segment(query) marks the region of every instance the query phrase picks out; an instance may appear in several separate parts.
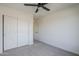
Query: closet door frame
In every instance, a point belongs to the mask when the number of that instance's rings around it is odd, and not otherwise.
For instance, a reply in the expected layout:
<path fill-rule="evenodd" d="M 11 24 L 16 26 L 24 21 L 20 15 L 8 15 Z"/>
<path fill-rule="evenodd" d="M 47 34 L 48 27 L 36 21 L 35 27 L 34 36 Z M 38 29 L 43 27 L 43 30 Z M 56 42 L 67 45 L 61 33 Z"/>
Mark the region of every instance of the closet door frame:
<path fill-rule="evenodd" d="M 2 52 L 3 54 L 5 50 L 5 48 L 4 43 L 5 45 L 4 40 L 4 26 L 5 28 L 4 21 L 4 17 L 8 15 L 1 14 L 2 25 L 1 30 L 2 28 L 2 40 L 1 38 L 2 42 L 2 50 L 1 48 Z M 18 20 L 16 16 L 17 22 L 17 26 L 18 24 Z M 17 33 L 18 31 L 18 26 L 17 28 Z M 17 35 L 18 36 L 18 32 Z M 16 38 L 18 39 L 18 37 Z M 18 46 L 17 45 L 17 47 L 18 47 Z"/>
<path fill-rule="evenodd" d="M 1 14 L 1 17 L 2 17 L 2 53 L 4 53 L 5 50 L 5 46 L 4 45 L 5 43 L 4 42 L 5 39 L 4 39 L 5 36 L 4 36 L 4 32 L 5 32 L 4 27 L 6 26 L 4 25 L 5 18 L 4 17 L 9 15 Z M 15 17 L 17 19 L 17 47 L 18 47 L 18 17 Z M 28 36 L 29 36 L 29 28 L 28 28 Z M 29 44 L 29 42 L 26 45 Z M 29 37 L 28 37 L 29 40 Z M 29 25 L 28 26 L 29 27 Z M 28 40 L 28 41 L 30 41 Z M 15 48 L 16 48 L 16 47 Z"/>
<path fill-rule="evenodd" d="M 2 52 L 4 52 L 4 13 L 2 16 Z"/>

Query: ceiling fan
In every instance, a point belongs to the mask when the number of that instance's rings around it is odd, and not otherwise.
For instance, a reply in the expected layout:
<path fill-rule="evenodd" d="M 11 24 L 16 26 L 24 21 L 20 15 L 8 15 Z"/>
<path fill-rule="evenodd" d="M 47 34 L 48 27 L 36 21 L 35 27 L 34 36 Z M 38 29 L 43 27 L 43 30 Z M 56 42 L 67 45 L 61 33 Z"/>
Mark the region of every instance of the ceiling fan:
<path fill-rule="evenodd" d="M 41 7 L 47 11 L 50 11 L 50 9 L 44 6 L 49 3 L 38 3 L 36 4 L 24 4 L 24 6 L 36 6 L 37 8 L 35 12 L 36 14 L 38 12 L 39 8 L 40 7 Z"/>

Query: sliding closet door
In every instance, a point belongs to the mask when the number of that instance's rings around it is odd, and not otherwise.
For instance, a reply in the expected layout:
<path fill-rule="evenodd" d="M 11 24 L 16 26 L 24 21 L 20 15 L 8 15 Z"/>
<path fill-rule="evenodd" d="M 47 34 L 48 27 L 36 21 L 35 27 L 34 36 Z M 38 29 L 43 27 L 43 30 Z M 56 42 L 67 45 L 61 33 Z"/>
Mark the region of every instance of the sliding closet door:
<path fill-rule="evenodd" d="M 28 19 L 25 17 L 19 17 L 18 20 L 18 47 L 23 46 L 28 44 Z"/>
<path fill-rule="evenodd" d="M 4 50 L 5 50 L 17 47 L 17 18 L 10 16 L 4 16 Z"/>

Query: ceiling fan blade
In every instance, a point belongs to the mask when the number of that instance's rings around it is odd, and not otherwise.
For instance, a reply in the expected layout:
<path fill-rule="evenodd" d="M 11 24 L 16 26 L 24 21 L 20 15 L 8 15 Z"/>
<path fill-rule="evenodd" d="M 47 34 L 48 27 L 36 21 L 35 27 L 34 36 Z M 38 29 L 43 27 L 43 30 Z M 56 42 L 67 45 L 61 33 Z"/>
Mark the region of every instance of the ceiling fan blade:
<path fill-rule="evenodd" d="M 38 7 L 35 12 L 36 14 L 38 11 Z"/>
<path fill-rule="evenodd" d="M 49 3 L 38 3 L 38 6 L 42 6 L 47 4 Z"/>
<path fill-rule="evenodd" d="M 47 11 L 49 11 L 51 10 L 43 6 L 41 7 Z"/>
<path fill-rule="evenodd" d="M 49 3 L 47 3 L 42 3 L 42 5 L 45 5 Z"/>
<path fill-rule="evenodd" d="M 38 6 L 35 4 L 24 4 L 24 6 Z"/>

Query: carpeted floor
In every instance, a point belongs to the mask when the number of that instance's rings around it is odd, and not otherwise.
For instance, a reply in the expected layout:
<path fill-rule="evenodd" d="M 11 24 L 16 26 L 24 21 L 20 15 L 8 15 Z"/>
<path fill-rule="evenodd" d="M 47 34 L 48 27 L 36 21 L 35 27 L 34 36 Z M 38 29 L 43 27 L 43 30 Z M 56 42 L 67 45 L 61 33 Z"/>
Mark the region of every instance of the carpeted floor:
<path fill-rule="evenodd" d="M 76 56 L 76 54 L 71 53 L 58 48 L 48 45 L 39 41 L 35 41 L 33 45 L 28 46 L 24 46 L 12 49 L 6 51 L 2 54 L 0 54 L 2 56 Z"/>

